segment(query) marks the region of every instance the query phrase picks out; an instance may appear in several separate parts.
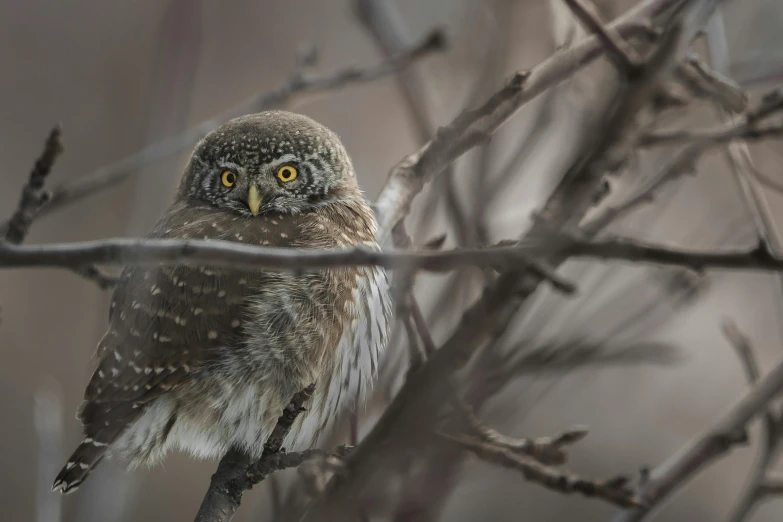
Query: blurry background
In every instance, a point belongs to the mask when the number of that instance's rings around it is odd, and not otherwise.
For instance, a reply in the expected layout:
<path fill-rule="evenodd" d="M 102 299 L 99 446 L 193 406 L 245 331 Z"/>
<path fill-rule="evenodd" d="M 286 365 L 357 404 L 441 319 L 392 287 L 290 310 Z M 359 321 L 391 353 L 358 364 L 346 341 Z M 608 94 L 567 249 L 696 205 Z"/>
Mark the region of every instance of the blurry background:
<path fill-rule="evenodd" d="M 15 208 L 20 190 L 52 124 L 63 122 L 66 151 L 56 166 L 50 184 L 73 179 L 204 120 L 250 96 L 282 85 L 292 72 L 300 43 L 311 42 L 319 51 L 318 71 L 377 63 L 382 52 L 358 21 L 349 0 L 239 1 L 156 0 L 69 3 L 33 0 L 0 3 L 0 208 L 5 218 Z M 580 285 L 580 295 L 572 300 L 543 291 L 506 342 L 629 344 L 655 341 L 676 345 L 682 354 L 677 364 L 582 370 L 566 376 L 516 379 L 484 407 L 483 418 L 509 435 L 548 435 L 574 424 L 588 424 L 592 434 L 571 450 L 571 468 L 587 475 L 608 476 L 657 464 L 706 427 L 747 388 L 739 363 L 720 331 L 720 320 L 730 316 L 751 337 L 764 368 L 781 357 L 783 301 L 780 278 L 769 274 L 712 273 L 708 278 L 689 278 L 686 290 L 671 271 L 634 266 L 569 263 L 565 269 Z M 91 370 L 91 356 L 106 324 L 109 294 L 63 270 L 0 271 L 0 508 L 6 520 L 71 521 L 192 520 L 216 463 L 195 462 L 182 455 L 171 455 L 163 466 L 129 473 L 105 462 L 79 492 L 64 498 L 49 492 L 52 478 L 82 433 L 74 415 Z M 525 107 L 489 146 L 463 157 L 450 181 L 438 180 L 420 196 L 407 228 L 418 242 L 447 232 L 447 245 L 483 243 L 518 236 L 569 160 L 570 149 L 595 116 L 593 97 L 601 92 L 602 68 L 594 67 Z M 530 67 L 584 34 L 558 0 L 390 0 L 409 44 L 436 25 L 449 31 L 451 50 L 416 65 L 410 74 L 422 90 L 426 111 L 415 113 L 433 128 L 449 122 L 467 102 L 483 100 L 513 71 Z M 687 246 L 712 247 L 744 246 L 755 242 L 754 222 L 722 151 L 701 160 L 697 176 L 686 178 L 616 227 L 625 234 Z M 393 77 L 366 85 L 347 88 L 292 107 L 328 125 L 343 138 L 368 197 L 375 198 L 390 167 L 425 140 Z M 27 244 L 144 235 L 167 206 L 187 153 L 151 165 L 122 185 L 37 220 Z M 435 520 L 607 520 L 615 509 L 600 502 L 547 492 L 509 472 L 469 460 L 454 493 L 446 495 Z M 727 52 L 717 53 L 724 72 L 754 94 L 783 81 L 783 4 L 776 0 L 727 1 L 721 12 Z M 668 520 L 714 520 L 724 516 L 738 496 L 756 452 L 752 446 L 737 450 L 691 483 L 659 517 Z M 480 274 L 467 272 L 451 276 L 421 276 L 415 288 L 437 341 L 446 335 L 481 281 Z M 405 349 L 392 345 L 376 398 L 360 416 L 364 434 L 398 381 Z M 782 143 L 770 140 L 750 146 L 756 169 L 781 182 Z M 246 495 L 237 520 L 270 520 L 270 480 Z M 616 184 L 620 192 L 652 173 L 672 152 L 661 150 L 638 155 L 629 174 Z M 718 121 L 710 103 L 694 101 L 671 126 L 706 125 Z M 774 223 L 783 223 L 783 196 L 758 184 L 756 188 Z M 631 0 L 601 0 L 603 18 L 613 18 L 635 3 Z M 755 521 L 779 520 L 783 499 L 776 499 L 755 512 Z M 463 224 L 452 210 L 461 207 Z"/>

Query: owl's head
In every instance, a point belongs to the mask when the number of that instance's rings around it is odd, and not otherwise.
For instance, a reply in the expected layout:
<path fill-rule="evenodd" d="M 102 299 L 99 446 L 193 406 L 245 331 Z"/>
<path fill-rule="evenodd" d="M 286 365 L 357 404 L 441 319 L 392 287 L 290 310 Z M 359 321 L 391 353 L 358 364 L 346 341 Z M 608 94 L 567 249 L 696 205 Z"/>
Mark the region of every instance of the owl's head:
<path fill-rule="evenodd" d="M 305 116 L 283 111 L 269 111 L 233 119 L 208 134 L 196 147 L 187 167 L 178 191 L 178 197 L 204 201 L 249 217 L 269 212 L 284 213 L 297 213 L 338 200 L 361 196 L 350 159 L 338 137 L 327 128 Z"/>

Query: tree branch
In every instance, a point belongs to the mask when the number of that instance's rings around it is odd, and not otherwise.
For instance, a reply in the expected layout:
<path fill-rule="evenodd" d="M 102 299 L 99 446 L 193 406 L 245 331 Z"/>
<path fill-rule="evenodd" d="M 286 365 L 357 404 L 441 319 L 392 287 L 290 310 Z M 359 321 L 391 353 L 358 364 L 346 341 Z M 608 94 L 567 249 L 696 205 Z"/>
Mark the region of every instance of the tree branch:
<path fill-rule="evenodd" d="M 377 468 L 375 464 L 382 457 L 377 450 L 383 447 L 383 454 L 389 454 L 392 444 L 415 443 L 422 437 L 421 426 L 449 396 L 450 374 L 464 367 L 475 353 L 511 320 L 521 302 L 535 291 L 541 281 L 540 277 L 518 270 L 501 274 L 463 314 L 458 326 L 441 348 L 418 371 L 409 374 L 403 387 L 370 432 L 346 462 L 347 477 L 333 478 L 327 491 L 328 501 L 316 498 L 308 514 L 318 513 L 318 520 L 344 520 L 350 511 L 345 502 L 356 493 L 357 484 L 365 485 Z M 602 178 L 608 155 L 615 158 L 628 149 L 623 137 L 632 125 L 636 114 L 647 102 L 657 83 L 657 79 L 674 65 L 683 39 L 690 42 L 692 26 L 681 32 L 682 26 L 676 17 L 673 24 L 666 24 L 666 29 L 640 74 L 635 75 L 632 82 L 623 83 L 609 105 L 604 122 L 605 131 L 590 142 L 585 155 L 578 158 L 545 206 L 545 219 L 558 228 L 581 218 Z M 465 113 L 438 135 L 444 142 L 436 148 L 435 141 L 404 162 L 402 171 L 394 169 L 387 187 L 386 205 L 379 204 L 382 233 L 391 229 L 407 212 L 411 199 L 429 177 L 441 171 L 441 162 L 450 161 L 466 146 L 480 139 L 488 131 L 493 132 L 530 92 L 519 75 L 477 111 Z M 564 258 L 558 254 L 545 259 L 553 265 L 559 265 Z M 680 9 L 684 3 L 676 2 L 666 6 Z M 482 120 L 474 120 L 476 112 L 485 115 Z M 662 6 L 653 3 L 643 5 L 649 8 Z M 541 227 L 534 226 L 535 232 L 542 232 Z M 426 163 L 420 159 L 430 154 Z"/>
<path fill-rule="evenodd" d="M 557 85 L 601 55 L 605 49 L 595 35 L 570 48 L 559 51 L 529 71 L 518 71 L 504 87 L 477 109 L 464 112 L 449 125 L 441 129 L 436 137 L 416 152 L 405 158 L 393 168 L 386 183 L 376 202 L 379 224 L 379 239 L 382 243 L 390 234 L 394 226 L 409 213 L 412 200 L 423 189 L 424 185 L 443 172 L 451 163 L 468 150 L 486 141 L 520 108 L 546 90 Z M 650 25 L 638 21 L 645 17 L 653 17 L 681 4 L 682 0 L 660 0 L 634 9 L 608 26 L 622 34 L 650 36 Z"/>
<path fill-rule="evenodd" d="M 714 129 L 688 131 L 684 130 L 652 133 L 642 137 L 639 142 L 639 146 L 669 145 L 678 143 L 697 142 L 708 144 L 719 144 L 735 139 L 759 139 L 771 136 L 776 136 L 783 133 L 783 123 L 779 122 L 765 125 L 760 125 L 763 121 L 773 115 L 783 111 L 783 90 L 774 90 L 764 95 L 759 105 L 746 113 L 745 117 Z"/>
<path fill-rule="evenodd" d="M 55 187 L 50 200 L 43 210 L 42 214 L 50 212 L 119 183 L 146 166 L 179 153 L 195 145 L 203 136 L 229 119 L 246 114 L 284 106 L 300 96 L 324 93 L 351 85 L 366 83 L 391 75 L 420 59 L 445 48 L 445 38 L 440 30 L 433 30 L 419 42 L 407 49 L 367 68 L 352 66 L 319 76 L 306 76 L 297 68 L 286 84 L 274 91 L 259 94 L 222 113 L 186 131 L 153 144 L 138 152 L 96 170 L 91 173 Z"/>
<path fill-rule="evenodd" d="M 565 463 L 567 459 L 564 447 L 569 446 L 583 439 L 589 433 L 586 428 L 579 426 L 572 427 L 554 436 L 531 438 L 516 438 L 505 435 L 483 424 L 476 416 L 470 407 L 462 401 L 459 397 L 455 396 L 452 402 L 469 430 L 482 442 L 520 454 L 528 456 L 543 464 L 550 465 L 557 465 Z M 461 435 L 453 436 L 446 434 L 440 434 L 456 442 L 469 441 L 475 438 Z"/>
<path fill-rule="evenodd" d="M 730 451 L 740 439 L 738 435 L 744 431 L 748 422 L 765 410 L 770 401 L 783 391 L 783 363 L 779 363 L 774 369 L 765 376 L 718 420 L 710 429 L 687 444 L 682 450 L 654 469 L 640 494 L 645 508 L 632 512 L 620 513 L 614 518 L 614 522 L 638 522 L 645 518 L 651 510 L 663 503 L 678 489 L 695 475 L 710 464 Z"/>
<path fill-rule="evenodd" d="M 58 124 L 51 131 L 45 143 L 44 150 L 36 162 L 27 183 L 23 187 L 18 208 L 8 222 L 0 228 L 0 248 L 4 245 L 20 245 L 26 237 L 33 222 L 51 198 L 51 194 L 45 190 L 45 182 L 52 169 L 57 158 L 64 150 L 61 137 L 61 128 Z M 101 289 L 109 288 L 115 284 L 114 278 L 105 275 L 96 267 L 89 264 L 71 267 L 70 270 L 81 276 L 98 284 Z"/>
<path fill-rule="evenodd" d="M 579 493 L 588 497 L 598 498 L 624 508 L 641 508 L 642 504 L 635 494 L 633 489 L 627 486 L 629 481 L 626 477 L 620 476 L 607 480 L 598 480 L 585 478 L 568 471 L 562 470 L 543 464 L 534 458 L 488 442 L 462 437 L 455 437 L 443 436 L 447 440 L 458 445 L 463 449 L 469 451 L 482 460 L 518 471 L 528 480 L 564 494 Z"/>
<path fill-rule="evenodd" d="M 61 128 L 58 124 L 51 130 L 45 143 L 44 149 L 34 166 L 27 182 L 23 188 L 18 208 L 6 225 L 1 229 L 3 239 L 13 244 L 21 244 L 25 238 L 33 221 L 41 209 L 51 198 L 51 194 L 46 191 L 44 187 L 46 179 L 50 173 L 57 158 L 64 150 L 61 138 Z"/>
<path fill-rule="evenodd" d="M 641 59 L 632 47 L 627 44 L 613 28 L 604 25 L 590 0 L 564 0 L 576 18 L 591 32 L 595 34 L 606 48 L 607 56 L 626 74 L 631 75 L 635 73 L 642 63 Z"/>
<path fill-rule="evenodd" d="M 748 102 L 748 96 L 738 85 L 718 72 L 712 70 L 695 54 L 691 54 L 682 65 L 675 70 L 676 77 L 697 97 L 707 97 L 717 100 L 725 110 L 738 113 L 746 110 Z"/>
<path fill-rule="evenodd" d="M 283 442 L 298 415 L 304 410 L 303 406 L 311 397 L 315 389 L 314 383 L 296 394 L 285 408 L 272 432 L 265 443 L 262 457 L 255 461 L 245 453 L 233 448 L 221 459 L 217 471 L 212 477 L 210 485 L 196 517 L 196 522 L 229 522 L 238 508 L 244 491 L 250 489 L 275 471 L 299 465 L 305 460 L 318 454 L 312 450 L 290 455 L 286 455 L 282 447 Z"/>
<path fill-rule="evenodd" d="M 377 251 L 361 248 L 342 250 L 302 250 L 283 248 L 271 248 L 224 241 L 165 239 L 118 239 L 29 246 L 0 245 L 0 268 L 45 267 L 77 268 L 89 264 L 131 264 L 146 265 L 203 264 L 239 268 L 258 268 L 278 270 L 305 270 L 341 266 L 378 266 L 392 270 L 447 271 L 466 266 L 501 269 L 524 269 L 539 278 L 550 282 L 554 288 L 567 294 L 576 291 L 575 285 L 555 273 L 554 269 L 535 260 L 556 256 L 688 267 L 695 270 L 712 269 L 783 271 L 783 259 L 775 257 L 764 242 L 751 249 L 719 251 L 702 251 L 664 247 L 626 238 L 587 241 L 574 236 L 554 231 L 547 235 L 539 235 L 516 242 L 504 242 L 497 246 L 480 249 L 460 248 L 439 251 L 425 250 L 395 250 Z"/>
<path fill-rule="evenodd" d="M 728 520 L 732 522 L 742 522 L 759 501 L 768 494 L 768 480 L 771 468 L 778 455 L 781 434 L 783 436 L 783 420 L 778 419 L 773 408 L 766 406 L 763 410 L 763 426 L 760 444 L 760 452 L 755 463 L 751 476 L 738 502 L 734 507 Z M 724 320 L 722 328 L 724 334 L 739 356 L 748 381 L 751 385 L 756 383 L 760 376 L 758 364 L 750 341 L 731 320 Z"/>

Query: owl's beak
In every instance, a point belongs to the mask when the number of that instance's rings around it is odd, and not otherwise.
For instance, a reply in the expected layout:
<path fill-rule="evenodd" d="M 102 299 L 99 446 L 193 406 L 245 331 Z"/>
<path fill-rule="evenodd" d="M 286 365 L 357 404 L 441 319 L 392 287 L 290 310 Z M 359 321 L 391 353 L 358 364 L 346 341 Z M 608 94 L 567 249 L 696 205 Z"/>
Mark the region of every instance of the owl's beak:
<path fill-rule="evenodd" d="M 247 200 L 249 209 L 250 209 L 254 216 L 257 216 L 263 199 L 256 185 L 254 184 L 250 186 L 248 193 L 248 198 Z"/>

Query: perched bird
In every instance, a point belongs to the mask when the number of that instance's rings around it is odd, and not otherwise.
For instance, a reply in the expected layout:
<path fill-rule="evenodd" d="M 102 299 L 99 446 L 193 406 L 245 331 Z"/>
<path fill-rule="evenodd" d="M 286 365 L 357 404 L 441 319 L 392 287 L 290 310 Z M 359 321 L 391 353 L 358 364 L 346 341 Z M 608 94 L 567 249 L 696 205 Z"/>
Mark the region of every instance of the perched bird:
<path fill-rule="evenodd" d="M 233 446 L 258 457 L 279 416 L 294 394 L 313 383 L 316 391 L 305 413 L 300 415 L 284 443 L 287 449 L 302 449 L 313 445 L 342 409 L 364 394 L 376 373 L 379 355 L 387 342 L 391 310 L 386 277 L 381 269 L 370 267 L 337 267 L 310 272 L 226 269 L 215 266 L 176 265 L 126 268 L 112 297 L 108 330 L 97 346 L 98 363 L 78 412 L 86 436 L 55 479 L 53 489 L 67 492 L 76 489 L 105 455 L 134 466 L 155 463 L 172 447 L 202 458 L 219 457 Z M 337 135 L 306 116 L 274 110 L 234 119 L 210 133 L 197 145 L 187 165 L 173 203 L 148 237 L 219 240 L 274 247 L 311 248 L 378 247 L 375 238 L 377 223 L 358 186 L 352 163 Z"/>

